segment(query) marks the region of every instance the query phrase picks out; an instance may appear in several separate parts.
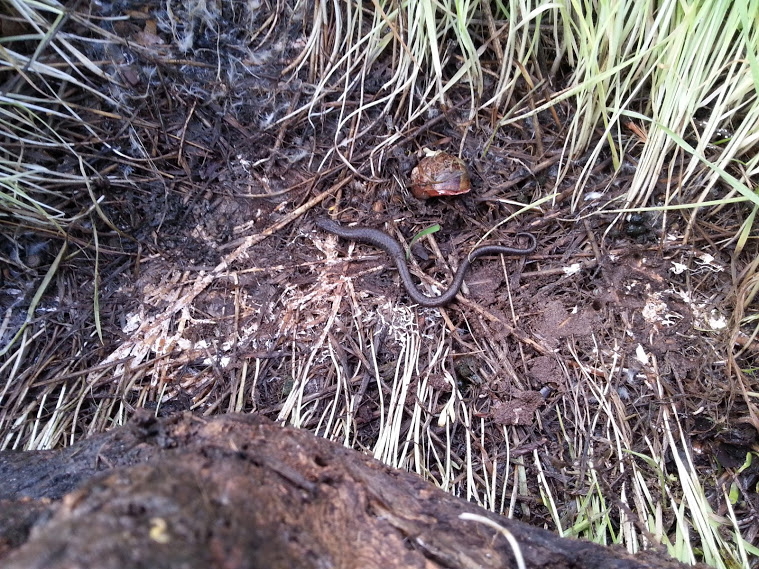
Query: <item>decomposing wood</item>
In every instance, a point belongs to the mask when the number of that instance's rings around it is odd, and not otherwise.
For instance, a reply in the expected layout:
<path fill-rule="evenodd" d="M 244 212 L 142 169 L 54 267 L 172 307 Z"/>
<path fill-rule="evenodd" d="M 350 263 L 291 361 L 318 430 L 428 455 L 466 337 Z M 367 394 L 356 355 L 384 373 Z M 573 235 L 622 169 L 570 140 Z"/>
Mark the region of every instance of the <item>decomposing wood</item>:
<path fill-rule="evenodd" d="M 550 532 L 499 516 L 446 493 L 410 473 L 394 470 L 369 457 L 303 431 L 282 427 L 263 418 L 249 415 L 228 415 L 206 419 L 186 414 L 158 420 L 141 414 L 128 425 L 57 451 L 0 452 L 0 565 L 8 569 L 81 567 L 114 568 L 149 567 L 289 568 L 293 567 L 432 568 L 516 567 L 512 550 L 505 538 L 487 525 L 459 518 L 465 512 L 480 514 L 508 529 L 519 544 L 528 568 L 621 568 L 682 567 L 679 563 L 651 551 L 634 556 L 619 548 L 608 548 L 574 539 L 563 539 Z"/>

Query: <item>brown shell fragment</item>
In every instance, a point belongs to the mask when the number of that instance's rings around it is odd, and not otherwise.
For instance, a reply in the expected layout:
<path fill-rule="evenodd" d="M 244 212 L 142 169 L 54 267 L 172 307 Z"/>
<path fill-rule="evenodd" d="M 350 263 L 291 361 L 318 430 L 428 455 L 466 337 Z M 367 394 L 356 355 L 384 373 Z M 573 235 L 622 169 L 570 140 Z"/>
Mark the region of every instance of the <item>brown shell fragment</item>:
<path fill-rule="evenodd" d="M 467 166 L 460 158 L 444 152 L 440 152 L 423 158 L 411 172 L 411 190 L 414 196 L 419 199 L 427 199 L 433 197 L 457 195 L 469 192 L 471 188 L 470 178 Z"/>

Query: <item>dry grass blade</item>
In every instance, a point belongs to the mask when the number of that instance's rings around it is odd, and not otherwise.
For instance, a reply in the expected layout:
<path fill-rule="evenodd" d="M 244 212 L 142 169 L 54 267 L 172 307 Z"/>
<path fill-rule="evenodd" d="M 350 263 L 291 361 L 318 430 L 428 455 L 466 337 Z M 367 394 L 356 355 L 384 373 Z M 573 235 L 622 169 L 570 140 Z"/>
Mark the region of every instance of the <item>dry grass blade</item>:
<path fill-rule="evenodd" d="M 519 569 L 526 569 L 526 565 L 521 551 L 521 547 L 512 534 L 505 528 L 489 519 L 479 515 L 467 513 L 463 513 L 459 517 L 465 520 L 474 521 L 488 526 L 496 530 L 509 542 Z"/>
<path fill-rule="evenodd" d="M 67 250 L 67 246 L 64 241 L 54 260 L 51 264 L 42 281 L 36 290 L 30 302 L 26 312 L 26 317 L 22 324 L 18 327 L 18 331 L 9 340 L 6 344 L 0 347 L 0 356 L 4 356 L 14 345 L 20 336 L 24 333 L 26 328 L 32 321 L 38 306 L 47 289 L 54 277 Z"/>

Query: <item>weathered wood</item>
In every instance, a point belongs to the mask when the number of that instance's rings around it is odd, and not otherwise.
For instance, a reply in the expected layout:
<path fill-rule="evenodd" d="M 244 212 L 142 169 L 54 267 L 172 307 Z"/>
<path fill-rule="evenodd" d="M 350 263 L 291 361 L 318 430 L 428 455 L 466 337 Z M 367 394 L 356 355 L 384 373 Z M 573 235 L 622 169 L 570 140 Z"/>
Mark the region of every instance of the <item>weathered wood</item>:
<path fill-rule="evenodd" d="M 227 415 L 206 420 L 188 414 L 158 421 L 144 416 L 128 426 L 79 443 L 70 448 L 52 452 L 0 453 L 0 509 L 0 563 L 7 569 L 83 567 L 113 568 L 146 567 L 242 567 L 275 569 L 297 567 L 425 568 L 516 567 L 508 542 L 489 527 L 458 518 L 463 511 L 481 514 L 507 528 L 516 537 L 529 568 L 616 568 L 683 567 L 677 562 L 650 552 L 634 557 L 619 548 L 606 548 L 577 540 L 563 539 L 550 532 L 498 516 L 448 494 L 409 473 L 393 470 L 366 456 L 305 432 L 281 427 L 265 419 L 247 415 Z"/>

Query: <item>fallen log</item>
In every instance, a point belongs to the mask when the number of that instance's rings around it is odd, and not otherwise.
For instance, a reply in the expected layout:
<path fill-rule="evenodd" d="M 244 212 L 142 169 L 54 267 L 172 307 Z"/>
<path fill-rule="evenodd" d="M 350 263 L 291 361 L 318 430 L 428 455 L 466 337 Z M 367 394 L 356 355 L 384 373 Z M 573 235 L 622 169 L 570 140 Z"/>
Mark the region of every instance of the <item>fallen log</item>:
<path fill-rule="evenodd" d="M 514 550 L 503 534 L 484 522 L 461 518 L 462 513 L 474 514 L 502 527 L 512 536 L 528 568 L 634 569 L 686 567 L 653 550 L 630 556 L 623 548 L 601 546 L 574 539 L 564 539 L 548 531 L 502 517 L 446 493 L 414 475 L 392 469 L 367 456 L 299 430 L 282 427 L 266 419 L 249 415 L 226 415 L 208 419 L 186 414 L 159 420 L 141 414 L 128 425 L 57 451 L 0 452 L 0 565 L 8 569 L 89 567 L 106 569 L 146 567 L 293 568 L 496 568 L 517 567 Z"/>

